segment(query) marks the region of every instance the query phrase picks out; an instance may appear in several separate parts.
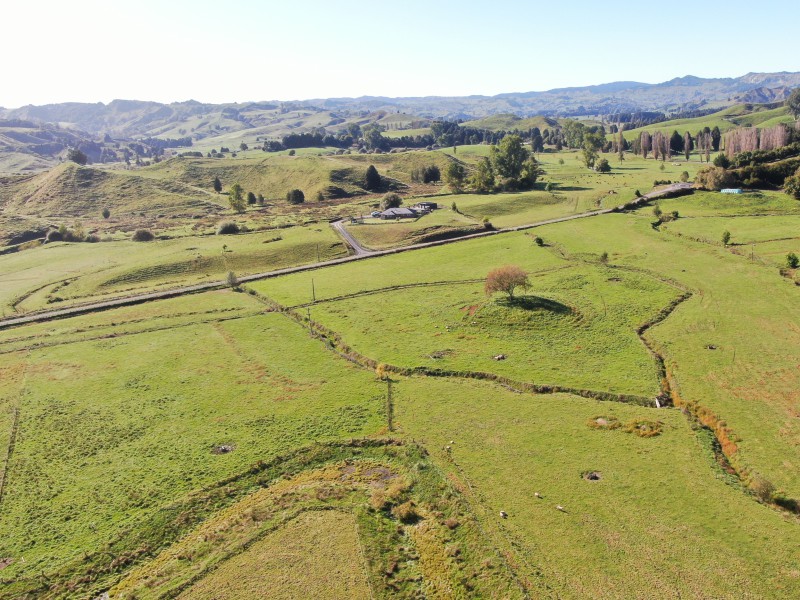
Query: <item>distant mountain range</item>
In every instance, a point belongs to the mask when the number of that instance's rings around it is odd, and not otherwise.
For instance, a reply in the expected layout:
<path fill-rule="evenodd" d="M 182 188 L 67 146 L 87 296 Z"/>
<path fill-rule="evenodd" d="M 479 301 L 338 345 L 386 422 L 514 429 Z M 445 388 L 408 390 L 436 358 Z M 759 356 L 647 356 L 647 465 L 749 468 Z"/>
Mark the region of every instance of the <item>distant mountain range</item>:
<path fill-rule="evenodd" d="M 618 113 L 645 111 L 673 113 L 722 107 L 743 102 L 772 102 L 784 100 L 792 88 L 800 86 L 800 72 L 752 73 L 736 78 L 704 78 L 687 76 L 656 84 L 625 81 L 591 86 L 563 88 L 540 92 L 507 93 L 491 96 L 444 97 L 439 96 L 394 98 L 383 97 L 334 98 L 287 102 L 269 102 L 219 105 L 190 101 L 167 104 L 130 100 L 114 100 L 108 104 L 66 103 L 37 106 L 30 105 L 15 109 L 0 109 L 0 119 L 17 119 L 59 124 L 95 134 L 109 134 L 117 136 L 172 135 L 179 137 L 177 129 L 189 130 L 208 125 L 202 121 L 221 120 L 238 122 L 244 128 L 261 126 L 274 119 L 276 110 L 283 113 L 299 110 L 339 112 L 342 121 L 355 115 L 378 111 L 401 112 L 425 118 L 476 119 L 500 113 L 509 113 L 525 116 L 543 115 L 554 116 L 611 115 Z M 264 119 L 258 119 L 259 113 L 264 113 Z"/>
<path fill-rule="evenodd" d="M 109 103 L 65 103 L 0 110 L 0 174 L 46 169 L 64 156 L 68 147 L 79 147 L 94 161 L 101 160 L 103 151 L 119 152 L 121 142 L 150 138 L 171 139 L 167 146 L 186 146 L 187 142 L 204 151 L 224 147 L 238 148 L 242 141 L 257 147 L 264 140 L 321 127 L 334 134 L 352 121 L 361 125 L 375 121 L 393 130 L 426 127 L 429 119 L 476 120 L 498 115 L 504 118 L 602 116 L 613 122 L 616 115 L 643 112 L 670 115 L 700 111 L 708 112 L 735 104 L 782 102 L 800 82 L 800 73 L 750 73 L 741 77 L 708 79 L 687 76 L 656 84 L 625 81 L 592 86 L 563 88 L 540 92 L 507 93 L 491 96 L 390 98 L 386 97 L 334 98 L 286 102 L 278 101 L 220 104 L 201 103 L 193 100 L 168 104 L 134 100 L 115 100 Z"/>

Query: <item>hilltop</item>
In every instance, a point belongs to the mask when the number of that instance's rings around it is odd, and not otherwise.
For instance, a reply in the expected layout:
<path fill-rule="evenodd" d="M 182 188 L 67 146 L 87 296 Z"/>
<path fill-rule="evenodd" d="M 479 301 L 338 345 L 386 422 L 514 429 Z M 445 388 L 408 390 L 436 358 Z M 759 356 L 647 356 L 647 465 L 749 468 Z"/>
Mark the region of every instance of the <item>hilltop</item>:
<path fill-rule="evenodd" d="M 800 73 L 751 73 L 735 78 L 704 78 L 687 76 L 656 84 L 636 82 L 616 82 L 607 84 L 485 96 L 447 97 L 372 97 L 315 99 L 288 102 L 276 101 L 210 105 L 192 100 L 167 104 L 130 100 L 115 100 L 107 104 L 65 103 L 0 110 L 0 118 L 33 120 L 43 122 L 68 124 L 91 133 L 127 136 L 138 135 L 174 137 L 176 133 L 209 135 L 215 132 L 261 129 L 260 133 L 267 134 L 277 125 L 282 124 L 289 128 L 336 125 L 377 111 L 408 113 L 419 117 L 471 120 L 508 112 L 525 117 L 540 114 L 564 116 L 593 115 L 643 111 L 681 112 L 756 100 L 782 101 L 791 89 L 800 85 Z"/>

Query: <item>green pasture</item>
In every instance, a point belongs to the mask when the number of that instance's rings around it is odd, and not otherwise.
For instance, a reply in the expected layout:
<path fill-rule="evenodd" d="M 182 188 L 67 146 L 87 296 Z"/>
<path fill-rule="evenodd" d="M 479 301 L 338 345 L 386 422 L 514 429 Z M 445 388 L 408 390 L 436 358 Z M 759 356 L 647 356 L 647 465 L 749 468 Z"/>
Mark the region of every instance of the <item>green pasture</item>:
<path fill-rule="evenodd" d="M 631 141 L 639 136 L 642 131 L 646 131 L 652 134 L 657 131 L 669 136 L 676 130 L 682 135 L 687 131 L 694 137 L 696 133 L 707 127 L 711 129 L 718 127 L 722 133 L 740 127 L 769 127 L 779 124 L 791 124 L 793 120 L 786 107 L 782 107 L 774 109 L 765 109 L 761 106 L 755 105 L 748 109 L 746 105 L 736 105 L 705 116 L 692 118 L 670 120 L 624 131 L 623 134 L 626 140 Z"/>
<path fill-rule="evenodd" d="M 496 131 L 526 131 L 536 127 L 542 130 L 555 127 L 559 122 L 557 119 L 539 116 L 526 118 L 522 118 L 513 114 L 497 114 L 480 119 L 464 122 L 463 126 Z"/>
<path fill-rule="evenodd" d="M 651 226 L 652 217 L 644 211 L 635 216 L 614 215 L 547 226 L 538 231 L 547 240 L 557 242 L 569 253 L 594 253 L 601 244 L 609 253 L 613 265 L 646 270 L 675 280 L 692 291 L 693 296 L 647 335 L 661 350 L 685 400 L 695 402 L 716 414 L 734 434 L 738 463 L 754 475 L 761 475 L 791 497 L 800 497 L 800 429 L 796 417 L 800 381 L 793 349 L 800 348 L 800 324 L 797 311 L 798 287 L 780 275 L 774 266 L 751 261 L 747 252 L 737 255 L 724 248 L 655 231 Z"/>
<path fill-rule="evenodd" d="M 533 276 L 531 288 L 512 303 L 500 298 L 486 299 L 482 283 L 421 286 L 323 303 L 311 308 L 311 318 L 339 333 L 352 348 L 378 361 L 407 368 L 419 366 L 450 371 L 474 371 L 495 373 L 519 381 L 649 397 L 654 397 L 659 392 L 659 380 L 655 364 L 636 335 L 636 328 L 654 316 L 678 294 L 676 290 L 646 276 L 593 267 L 575 267 Z M 484 274 L 477 268 L 472 276 L 479 280 Z M 493 360 L 501 354 L 504 360 Z"/>
<path fill-rule="evenodd" d="M 800 203 L 784 193 L 771 191 L 747 192 L 741 195 L 725 194 L 714 192 L 697 191 L 692 195 L 657 201 L 659 205 L 664 212 L 678 211 L 680 216 L 693 217 L 727 217 L 773 215 L 795 215 L 800 214 Z"/>
<path fill-rule="evenodd" d="M 729 245 L 750 244 L 796 237 L 800 236 L 800 215 L 780 215 L 782 216 L 732 217 L 684 218 L 661 225 L 667 230 L 694 239 L 711 243 L 720 243 L 722 233 L 727 230 L 731 232 L 731 240 Z"/>
<path fill-rule="evenodd" d="M 487 534 L 510 553 L 512 562 L 531 584 L 533 598 L 634 598 L 659 597 L 716 598 L 787 598 L 800 594 L 800 533 L 796 521 L 754 501 L 720 470 L 710 449 L 710 433 L 693 430 L 678 410 L 650 409 L 560 395 L 544 396 L 512 393 L 496 386 L 468 381 L 410 378 L 395 385 L 397 427 L 429 448 L 434 459 L 466 490 Z M 660 421 L 663 433 L 647 439 L 624 431 L 591 428 L 599 416 L 622 424 L 637 420 Z M 599 481 L 583 478 L 590 472 L 599 473 Z M 507 520 L 499 517 L 500 510 L 508 514 Z"/>
<path fill-rule="evenodd" d="M 394 139 L 408 136 L 411 137 L 426 135 L 431 134 L 431 129 L 427 126 L 422 128 L 416 128 L 404 129 L 390 130 L 383 132 L 383 137 Z"/>
<path fill-rule="evenodd" d="M 326 223 L 307 226 L 234 235 L 211 235 L 145 242 L 117 241 L 92 244 L 59 242 L 16 253 L 0 256 L 0 299 L 4 315 L 13 314 L 12 303 L 19 311 L 59 307 L 73 302 L 116 296 L 205 281 L 223 280 L 230 270 L 239 275 L 272 270 L 346 255 L 346 248 Z"/>
<path fill-rule="evenodd" d="M 422 241 L 431 236 L 441 236 L 446 235 L 450 232 L 463 232 L 467 233 L 484 230 L 482 224 L 475 220 L 443 206 L 429 214 L 413 220 L 392 221 L 368 218 L 363 223 L 347 224 L 348 231 L 364 246 L 373 249 L 383 249 L 412 244 Z M 411 205 L 413 200 L 409 199 L 406 204 Z"/>
<path fill-rule="evenodd" d="M 547 249 L 536 247 L 531 236 L 518 233 L 470 240 L 458 243 L 393 255 L 300 273 L 272 279 L 253 282 L 247 286 L 287 306 L 303 305 L 312 301 L 312 279 L 317 300 L 328 300 L 351 294 L 383 289 L 394 286 L 412 284 L 459 281 L 476 278 L 483 279 L 490 270 L 504 264 L 517 264 L 533 273 L 567 267 L 564 260 Z"/>
<path fill-rule="evenodd" d="M 94 552 L 177 498 L 264 460 L 316 441 L 363 436 L 377 431 L 385 421 L 380 389 L 372 374 L 335 359 L 293 323 L 279 314 L 265 314 L 237 319 L 177 327 L 153 332 L 124 334 L 106 339 L 73 343 L 0 356 L 0 411 L 6 440 L 9 412 L 19 411 L 15 450 L 3 473 L 7 479 L 0 518 L 0 555 L 16 557 L 13 564 L 3 570 L 3 578 L 33 578 L 87 552 Z M 214 454 L 215 448 L 225 445 L 231 451 Z"/>

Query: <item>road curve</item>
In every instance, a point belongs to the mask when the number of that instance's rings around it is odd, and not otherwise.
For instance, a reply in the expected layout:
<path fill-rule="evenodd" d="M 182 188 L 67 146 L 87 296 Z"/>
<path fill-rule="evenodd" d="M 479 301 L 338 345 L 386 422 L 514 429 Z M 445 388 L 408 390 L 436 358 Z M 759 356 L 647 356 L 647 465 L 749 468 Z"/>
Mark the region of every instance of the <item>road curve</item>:
<path fill-rule="evenodd" d="M 625 205 L 541 221 L 529 224 L 466 235 L 461 237 L 416 244 L 387 250 L 369 251 L 361 247 L 339 221 L 331 224 L 337 229 L 353 248 L 357 254 L 341 258 L 239 277 L 239 282 L 243 283 L 270 278 L 383 256 L 461 242 L 467 240 L 534 228 L 551 224 L 607 214 L 638 207 L 654 199 L 675 194 L 690 193 L 693 185 L 686 183 L 678 183 L 658 191 L 648 193 Z M 0 330 L 31 323 L 68 317 L 184 295 L 194 293 L 224 288 L 228 285 L 225 281 L 214 281 L 149 293 L 120 297 L 115 299 L 78 305 L 63 309 L 28 313 L 24 316 L 0 319 Z"/>
<path fill-rule="evenodd" d="M 345 227 L 343 218 L 332 222 L 331 225 L 336 231 L 354 251 L 356 256 L 361 256 L 374 254 L 376 252 L 367 249 L 360 245 L 360 244 Z"/>

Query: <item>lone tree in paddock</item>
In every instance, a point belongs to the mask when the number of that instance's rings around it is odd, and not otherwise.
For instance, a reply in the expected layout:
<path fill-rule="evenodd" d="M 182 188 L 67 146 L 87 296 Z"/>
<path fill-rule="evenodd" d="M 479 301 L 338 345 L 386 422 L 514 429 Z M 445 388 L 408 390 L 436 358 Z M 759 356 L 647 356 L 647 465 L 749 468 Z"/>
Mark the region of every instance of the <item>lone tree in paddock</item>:
<path fill-rule="evenodd" d="M 518 287 L 524 290 L 529 288 L 530 284 L 527 272 L 520 267 L 512 265 L 507 265 L 493 270 L 487 276 L 485 286 L 485 292 L 487 296 L 491 296 L 494 292 L 502 292 L 508 295 L 509 300 L 513 300 L 515 291 Z"/>

